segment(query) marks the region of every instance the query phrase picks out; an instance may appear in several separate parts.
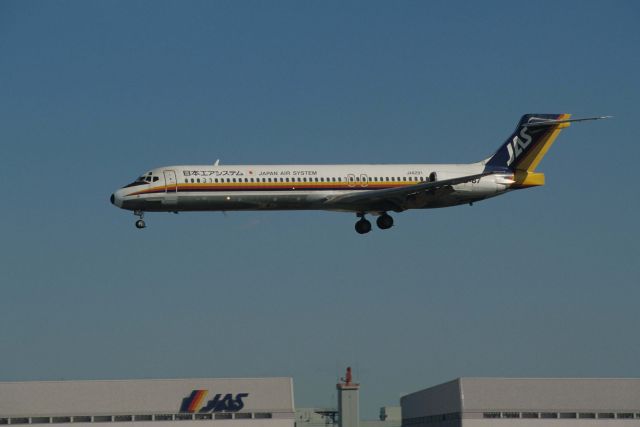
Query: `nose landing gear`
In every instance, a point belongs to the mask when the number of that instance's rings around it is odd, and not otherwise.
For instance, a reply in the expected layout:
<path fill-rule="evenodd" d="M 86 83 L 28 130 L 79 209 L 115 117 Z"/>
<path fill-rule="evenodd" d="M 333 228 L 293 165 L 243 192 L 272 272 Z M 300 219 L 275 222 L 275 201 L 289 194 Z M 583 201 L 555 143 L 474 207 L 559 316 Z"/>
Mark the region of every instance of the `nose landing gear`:
<path fill-rule="evenodd" d="M 138 216 L 140 219 L 135 222 L 135 224 L 136 228 L 141 229 L 142 229 L 146 227 L 146 224 L 144 220 L 143 221 L 144 213 L 143 211 L 134 211 L 134 215 Z"/>

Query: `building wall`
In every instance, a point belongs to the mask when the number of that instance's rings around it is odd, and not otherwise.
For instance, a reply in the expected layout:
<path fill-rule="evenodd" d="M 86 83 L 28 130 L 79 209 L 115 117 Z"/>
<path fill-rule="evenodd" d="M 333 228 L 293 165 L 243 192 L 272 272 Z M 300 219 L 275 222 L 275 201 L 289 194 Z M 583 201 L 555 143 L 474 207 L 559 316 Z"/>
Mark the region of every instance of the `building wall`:
<path fill-rule="evenodd" d="M 338 405 L 339 417 L 338 419 L 340 427 L 359 427 L 360 418 L 359 409 L 359 386 L 342 385 L 338 385 Z"/>
<path fill-rule="evenodd" d="M 640 379 L 523 379 L 501 378 L 461 378 L 459 382 L 464 412 L 482 412 L 492 409 L 498 411 L 508 411 L 569 412 L 613 412 L 640 411 Z"/>
<path fill-rule="evenodd" d="M 402 427 L 440 427 L 543 426 L 551 423 L 555 426 L 611 425 L 622 426 L 629 425 L 640 426 L 640 379 L 516 379 L 494 378 L 462 378 L 405 396 L 401 399 L 403 419 Z"/>
<path fill-rule="evenodd" d="M 168 427 L 176 424 L 181 427 L 212 425 L 217 427 L 238 426 L 240 422 L 257 427 L 293 427 L 294 421 L 292 378 L 258 378 L 254 379 L 201 379 L 153 380 L 85 381 L 19 382 L 0 382 L 0 424 L 42 424 L 71 425 L 75 427 L 95 427 L 113 422 L 119 426 L 147 427 L 158 424 Z"/>
<path fill-rule="evenodd" d="M 460 385 L 459 380 L 458 379 L 422 390 L 402 397 L 401 400 L 402 416 L 403 420 L 433 415 L 461 412 Z"/>
<path fill-rule="evenodd" d="M 596 427 L 636 427 L 640 425 L 639 420 L 590 420 L 586 423 L 585 420 L 544 420 L 540 419 L 536 420 L 524 420 L 526 419 L 512 420 L 502 419 L 500 420 L 475 419 L 471 420 L 463 420 L 463 427 L 587 427 L 591 426 Z"/>

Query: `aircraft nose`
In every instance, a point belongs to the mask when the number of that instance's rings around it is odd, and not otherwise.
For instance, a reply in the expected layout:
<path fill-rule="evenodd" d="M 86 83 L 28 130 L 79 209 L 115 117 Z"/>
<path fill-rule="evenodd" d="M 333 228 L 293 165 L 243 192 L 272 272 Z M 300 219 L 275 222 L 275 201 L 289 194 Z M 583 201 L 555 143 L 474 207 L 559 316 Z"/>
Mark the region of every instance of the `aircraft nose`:
<path fill-rule="evenodd" d="M 110 202 L 117 207 L 121 208 L 122 206 L 123 200 L 123 196 L 121 190 L 119 190 L 115 192 L 110 196 Z"/>

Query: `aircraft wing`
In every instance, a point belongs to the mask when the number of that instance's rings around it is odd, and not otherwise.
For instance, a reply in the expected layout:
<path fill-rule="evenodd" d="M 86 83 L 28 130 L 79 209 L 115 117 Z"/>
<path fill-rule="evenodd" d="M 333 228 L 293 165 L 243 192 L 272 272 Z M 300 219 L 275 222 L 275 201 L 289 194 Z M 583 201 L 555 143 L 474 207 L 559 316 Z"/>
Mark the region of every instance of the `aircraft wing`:
<path fill-rule="evenodd" d="M 326 200 L 325 204 L 329 209 L 333 208 L 340 209 L 369 211 L 404 210 L 419 196 L 428 195 L 434 196 L 438 190 L 449 188 L 454 185 L 469 182 L 496 173 L 494 172 L 483 172 L 483 173 L 432 182 L 423 182 L 411 185 L 394 188 L 375 190 L 362 190 L 355 192 L 336 196 Z"/>

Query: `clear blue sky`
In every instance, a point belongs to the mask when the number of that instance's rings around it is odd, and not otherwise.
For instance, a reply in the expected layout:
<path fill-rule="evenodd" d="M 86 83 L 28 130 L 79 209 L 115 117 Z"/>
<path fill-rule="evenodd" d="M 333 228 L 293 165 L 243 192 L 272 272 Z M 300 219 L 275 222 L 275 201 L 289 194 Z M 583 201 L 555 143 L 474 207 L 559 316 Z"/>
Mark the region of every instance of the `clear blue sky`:
<path fill-rule="evenodd" d="M 0 6 L 0 142 L 2 149 L 0 220 L 0 380 L 180 377 L 294 376 L 297 406 L 332 405 L 336 378 L 351 364 L 362 386 L 363 417 L 375 418 L 377 406 L 396 403 L 402 394 L 460 376 L 639 376 L 640 250 L 638 160 L 640 5 L 635 1 L 445 2 L 325 2 L 1 1 Z M 353 231 L 354 215 L 322 212 L 149 214 L 147 230 L 135 230 L 133 215 L 108 204 L 110 193 L 147 169 L 177 163 L 313 163 L 472 162 L 486 157 L 506 138 L 522 113 L 614 114 L 613 120 L 575 125 L 563 133 L 541 165 L 548 185 L 469 206 L 398 214 L 394 230 L 359 236 Z"/>

